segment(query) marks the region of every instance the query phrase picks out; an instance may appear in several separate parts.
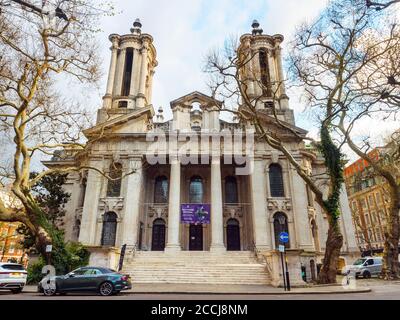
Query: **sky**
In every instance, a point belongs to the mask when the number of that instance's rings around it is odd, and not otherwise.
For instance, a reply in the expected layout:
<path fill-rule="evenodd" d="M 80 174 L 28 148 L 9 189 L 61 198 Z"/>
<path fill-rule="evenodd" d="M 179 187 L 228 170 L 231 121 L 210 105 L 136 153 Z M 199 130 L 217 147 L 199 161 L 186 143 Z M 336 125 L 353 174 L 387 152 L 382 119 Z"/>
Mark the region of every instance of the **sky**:
<path fill-rule="evenodd" d="M 156 111 L 162 105 L 166 116 L 170 115 L 169 102 L 184 95 L 196 90 L 208 94 L 207 82 L 207 75 L 202 71 L 207 53 L 215 47 L 221 47 L 226 39 L 232 36 L 237 36 L 251 32 L 252 20 L 257 19 L 266 34 L 282 34 L 285 38 L 283 45 L 283 54 L 298 25 L 305 21 L 312 21 L 327 4 L 327 0 L 253 0 L 249 1 L 239 0 L 137 0 L 133 1 L 115 0 L 116 10 L 116 15 L 112 17 L 104 17 L 100 26 L 103 31 L 98 35 L 99 45 L 101 51 L 103 75 L 98 92 L 92 92 L 87 96 L 89 108 L 96 109 L 101 106 L 101 97 L 105 91 L 107 73 L 109 66 L 110 55 L 108 35 L 112 33 L 124 34 L 128 33 L 135 19 L 140 18 L 143 25 L 142 32 L 152 34 L 157 52 L 157 59 L 159 63 L 154 78 L 152 103 Z M 355 128 L 355 132 L 362 136 L 374 136 L 377 144 L 392 131 L 398 128 L 397 121 L 387 121 L 384 126 L 373 119 L 366 119 Z M 301 96 L 293 92 L 290 96 L 290 106 L 295 112 L 296 124 L 309 131 L 310 136 L 317 138 L 318 128 L 312 120 L 312 115 L 304 112 L 305 107 L 301 101 Z M 350 159 L 355 159 L 355 155 L 345 148 L 347 154 Z"/>
<path fill-rule="evenodd" d="M 115 0 L 117 16 L 111 17 L 105 17 L 102 21 L 103 32 L 99 35 L 99 44 L 102 51 L 104 77 L 101 82 L 100 91 L 91 101 L 91 105 L 101 103 L 99 99 L 105 90 L 106 78 L 110 57 L 108 34 L 113 33 L 124 34 L 129 32 L 133 22 L 136 18 L 140 18 L 143 25 L 142 32 L 152 34 L 157 52 L 157 59 L 159 63 L 154 77 L 153 94 L 152 101 L 156 111 L 160 105 L 165 109 L 169 109 L 169 102 L 193 91 L 197 90 L 208 94 L 208 89 L 206 85 L 207 75 L 202 71 L 207 53 L 215 47 L 221 47 L 226 39 L 232 36 L 239 36 L 252 30 L 251 25 L 253 20 L 257 19 L 266 34 L 282 34 L 289 40 L 297 25 L 305 20 L 314 18 L 326 4 L 326 0 L 287 0 L 283 1 L 265 0 L 242 1 L 236 0 L 176 0 L 166 1 L 162 0 L 152 1 L 135 0 L 131 2 Z"/>

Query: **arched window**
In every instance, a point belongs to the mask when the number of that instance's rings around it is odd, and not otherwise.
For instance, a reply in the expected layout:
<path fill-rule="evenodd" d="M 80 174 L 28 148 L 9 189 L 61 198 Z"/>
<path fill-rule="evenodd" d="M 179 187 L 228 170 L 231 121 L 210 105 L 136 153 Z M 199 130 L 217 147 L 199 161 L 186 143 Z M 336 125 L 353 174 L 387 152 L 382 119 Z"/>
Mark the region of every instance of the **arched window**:
<path fill-rule="evenodd" d="M 101 244 L 103 246 L 115 246 L 116 235 L 117 221 L 117 217 L 116 213 L 112 212 L 108 212 L 104 214 L 103 222 L 103 226 Z"/>
<path fill-rule="evenodd" d="M 192 203 L 203 203 L 203 194 L 204 196 L 203 182 L 202 178 L 198 176 L 193 176 L 190 181 L 189 194 L 189 202 Z"/>
<path fill-rule="evenodd" d="M 287 218 L 285 214 L 281 212 L 277 212 L 279 213 L 275 213 L 273 218 L 274 230 L 275 242 L 275 246 L 277 249 L 279 245 L 284 243 L 279 242 L 279 235 L 282 231 L 283 232 L 289 233 L 288 227 L 288 223 Z M 289 242 L 285 244 L 285 248 L 290 248 L 290 242 Z"/>
<path fill-rule="evenodd" d="M 225 203 L 237 203 L 239 202 L 238 195 L 238 191 L 237 182 L 236 178 L 232 176 L 229 176 L 225 178 Z"/>
<path fill-rule="evenodd" d="M 271 164 L 269 168 L 269 175 L 270 189 L 271 197 L 284 197 L 284 189 L 283 180 L 282 169 L 280 165 L 278 164 Z"/>
<path fill-rule="evenodd" d="M 122 165 L 118 163 L 112 163 L 110 167 L 109 173 L 109 177 L 113 180 L 108 179 L 107 190 L 107 197 L 119 197 L 120 195 L 121 187 L 122 169 Z"/>
<path fill-rule="evenodd" d="M 166 176 L 159 176 L 155 179 L 154 194 L 154 203 L 167 203 L 168 201 L 168 180 Z"/>

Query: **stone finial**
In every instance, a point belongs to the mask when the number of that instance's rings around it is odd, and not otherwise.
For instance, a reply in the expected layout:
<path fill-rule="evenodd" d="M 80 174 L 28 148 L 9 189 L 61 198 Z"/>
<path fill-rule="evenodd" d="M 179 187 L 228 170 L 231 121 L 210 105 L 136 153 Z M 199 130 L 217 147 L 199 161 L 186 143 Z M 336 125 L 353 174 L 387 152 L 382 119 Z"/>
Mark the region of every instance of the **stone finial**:
<path fill-rule="evenodd" d="M 138 18 L 134 21 L 133 26 L 134 27 L 130 29 L 131 33 L 133 34 L 140 35 L 141 33 L 142 24 L 139 18 Z"/>
<path fill-rule="evenodd" d="M 261 35 L 263 33 L 263 29 L 259 28 L 260 25 L 258 21 L 257 20 L 253 20 L 252 27 L 253 28 L 252 33 L 254 35 Z"/>
<path fill-rule="evenodd" d="M 163 109 L 161 105 L 158 109 L 158 112 L 156 116 L 157 122 L 163 122 L 164 120 Z"/>

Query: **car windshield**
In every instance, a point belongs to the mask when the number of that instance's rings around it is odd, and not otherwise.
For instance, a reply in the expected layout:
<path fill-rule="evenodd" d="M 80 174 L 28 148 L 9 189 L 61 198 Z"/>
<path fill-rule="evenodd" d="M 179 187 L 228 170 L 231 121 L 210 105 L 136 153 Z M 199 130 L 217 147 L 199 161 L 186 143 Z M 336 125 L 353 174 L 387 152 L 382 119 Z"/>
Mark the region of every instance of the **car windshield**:
<path fill-rule="evenodd" d="M 24 267 L 22 265 L 14 264 L 6 264 L 2 266 L 3 269 L 17 271 L 24 271 Z"/>
<path fill-rule="evenodd" d="M 360 259 L 356 260 L 353 264 L 354 265 L 361 265 L 367 260 L 365 259 Z"/>

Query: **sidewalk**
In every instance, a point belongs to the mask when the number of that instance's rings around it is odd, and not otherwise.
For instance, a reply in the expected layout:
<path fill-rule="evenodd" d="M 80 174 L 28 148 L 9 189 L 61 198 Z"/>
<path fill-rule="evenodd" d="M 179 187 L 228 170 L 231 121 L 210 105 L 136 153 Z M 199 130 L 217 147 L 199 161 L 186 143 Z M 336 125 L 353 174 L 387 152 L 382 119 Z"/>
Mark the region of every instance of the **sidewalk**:
<path fill-rule="evenodd" d="M 335 294 L 358 293 L 370 292 L 371 288 L 360 286 L 354 289 L 348 288 L 349 289 L 344 288 L 340 285 L 326 286 L 317 286 L 301 288 L 294 288 L 290 291 L 285 292 L 283 288 L 278 288 L 260 285 L 223 285 L 201 284 L 134 284 L 133 289 L 128 291 L 123 291 L 124 294 L 227 294 L 266 295 L 304 294 Z M 36 286 L 26 286 L 23 291 L 26 292 L 36 292 Z"/>

